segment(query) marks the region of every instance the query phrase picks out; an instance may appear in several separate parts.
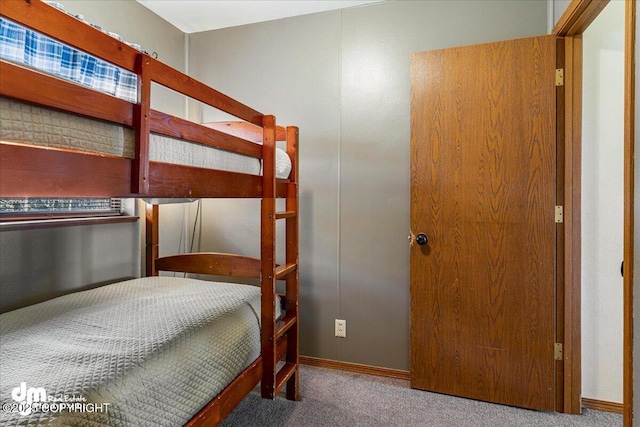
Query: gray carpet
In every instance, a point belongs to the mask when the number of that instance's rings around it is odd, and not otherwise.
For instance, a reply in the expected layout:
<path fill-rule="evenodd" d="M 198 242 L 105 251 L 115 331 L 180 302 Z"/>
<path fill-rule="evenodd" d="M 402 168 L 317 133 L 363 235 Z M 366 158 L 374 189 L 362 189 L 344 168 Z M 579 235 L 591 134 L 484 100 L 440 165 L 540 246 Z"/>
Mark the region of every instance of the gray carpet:
<path fill-rule="evenodd" d="M 622 415 L 585 409 L 580 416 L 539 412 L 492 404 L 410 389 L 406 381 L 313 367 L 302 365 L 301 370 L 301 400 L 297 402 L 288 401 L 281 397 L 273 401 L 261 399 L 257 392 L 252 392 L 223 423 L 223 427 L 289 427 L 360 426 L 364 427 L 385 426 L 411 427 L 416 426 L 489 426 L 493 427 L 538 426 L 622 426 Z"/>

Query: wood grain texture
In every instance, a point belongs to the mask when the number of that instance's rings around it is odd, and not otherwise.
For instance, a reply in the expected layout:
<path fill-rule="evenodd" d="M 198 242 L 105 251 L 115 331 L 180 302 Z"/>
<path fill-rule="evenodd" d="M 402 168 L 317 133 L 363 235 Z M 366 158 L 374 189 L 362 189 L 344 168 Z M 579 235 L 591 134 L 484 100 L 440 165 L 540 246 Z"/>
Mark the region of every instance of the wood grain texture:
<path fill-rule="evenodd" d="M 409 381 L 410 378 L 409 371 L 380 367 L 359 364 L 355 363 L 325 359 L 308 356 L 300 356 L 300 363 L 307 365 L 312 366 L 358 373 L 377 376 L 399 379 Z"/>
<path fill-rule="evenodd" d="M 275 154 L 276 122 L 274 116 L 266 115 L 263 119 L 263 174 L 262 178 L 263 186 L 261 209 L 261 308 L 263 375 L 261 382 L 261 393 L 263 398 L 274 399 L 276 391 L 276 372 L 275 335 L 276 329 L 274 300 L 276 292 L 275 262 L 276 252 L 276 241 L 275 217 L 276 211 L 275 192 Z"/>
<path fill-rule="evenodd" d="M 624 235 L 624 271 L 623 284 L 624 288 L 623 327 L 623 360 L 623 400 L 624 404 L 623 411 L 624 427 L 632 427 L 633 419 L 634 393 L 633 389 L 634 351 L 634 291 L 634 239 L 635 227 L 634 218 L 635 202 L 634 198 L 635 190 L 635 122 L 636 88 L 635 84 L 636 74 L 635 60 L 636 44 L 636 1 L 626 1 L 625 6 L 625 71 L 624 80 L 625 84 L 624 115 Z"/>
<path fill-rule="evenodd" d="M 276 375 L 275 386 L 275 394 L 277 395 L 285 386 L 288 381 L 296 374 L 298 366 L 295 363 L 285 362 L 283 366 L 279 369 Z"/>
<path fill-rule="evenodd" d="M 624 414 L 623 407 L 624 405 L 620 403 L 604 401 L 596 399 L 581 398 L 582 404 L 584 408 L 613 413 Z"/>
<path fill-rule="evenodd" d="M 275 266 L 275 198 L 263 198 L 261 204 L 261 327 L 261 332 L 263 365 L 263 374 L 261 382 L 261 393 L 263 398 L 273 399 L 275 395 L 276 371 L 275 342 L 275 333 L 276 329 L 274 299 L 276 291 Z"/>
<path fill-rule="evenodd" d="M 53 150 L 29 145 L 0 142 L 0 196 L 5 197 L 135 197 L 139 195 L 131 192 L 131 175 L 132 159 L 57 149 Z M 258 198 L 262 196 L 262 178 L 258 176 L 155 162 L 149 162 L 149 197 L 197 198 L 201 197 Z M 288 181 L 282 181 L 276 184 L 277 197 L 286 197 L 289 186 Z"/>
<path fill-rule="evenodd" d="M 291 262 L 293 263 L 289 263 L 276 267 L 274 273 L 276 280 L 279 280 L 285 278 L 293 273 L 297 272 L 297 263 L 295 262 Z"/>
<path fill-rule="evenodd" d="M 555 37 L 547 36 L 414 54 L 412 58 L 411 229 L 413 235 L 424 231 L 431 239 L 427 246 L 411 246 L 411 346 L 410 359 L 412 387 L 511 405 L 544 410 L 554 410 L 554 370 L 553 353 L 555 310 L 554 303 L 555 227 L 554 217 L 555 193 Z"/>
<path fill-rule="evenodd" d="M 296 322 L 287 332 L 288 344 L 286 362 L 296 364 L 296 372 L 289 380 L 286 387 L 286 397 L 290 400 L 299 400 L 299 285 L 299 196 L 298 192 L 299 168 L 299 128 L 292 126 L 286 128 L 287 153 L 291 159 L 292 167 L 286 200 L 286 214 L 279 217 L 285 220 L 285 238 L 286 264 L 297 266 L 295 270 L 286 276 L 286 285 L 285 304 L 287 315 L 295 318 Z"/>
<path fill-rule="evenodd" d="M 0 146 L 0 197 L 126 197 L 130 194 L 131 160 L 118 157 L 104 156 L 61 150 L 50 150 L 45 148 L 2 142 Z"/>
<path fill-rule="evenodd" d="M 556 92 L 556 194 L 556 205 L 564 206 L 565 190 L 565 151 L 566 147 L 565 140 L 565 86 L 558 86 Z M 556 270 L 555 274 L 556 286 L 556 323 L 555 330 L 556 336 L 555 343 L 565 343 L 564 324 L 565 284 L 564 280 L 565 272 L 565 231 L 564 223 L 558 223 L 556 227 Z M 555 360 L 555 412 L 564 412 L 565 389 L 564 384 L 565 360 Z M 558 38 L 556 42 L 556 67 L 565 69 L 565 73 L 567 72 L 565 64 L 565 38 Z"/>
<path fill-rule="evenodd" d="M 154 261 L 156 270 L 163 271 L 184 272 L 198 274 L 217 275 L 231 277 L 256 278 L 260 278 L 260 260 L 256 258 L 232 254 L 205 252 L 199 253 L 188 253 L 158 258 Z"/>
<path fill-rule="evenodd" d="M 159 256 L 159 205 L 152 205 L 147 203 L 145 206 L 145 238 L 146 242 L 145 259 L 145 272 L 147 277 L 159 275 L 155 263 Z"/>
<path fill-rule="evenodd" d="M 581 137 L 582 123 L 582 36 L 565 37 L 564 136 L 565 145 L 564 158 L 565 169 L 564 182 L 564 250 L 565 254 L 564 271 L 564 282 L 565 286 L 563 319 L 564 323 L 563 343 L 564 373 L 564 393 L 563 412 L 573 414 L 581 414 L 581 260 L 581 183 L 582 167 L 581 163 L 582 149 Z"/>
<path fill-rule="evenodd" d="M 553 34 L 560 37 L 572 36 L 582 34 L 589 25 L 599 14 L 609 2 L 609 0 L 574 0 L 566 7 L 565 11 L 556 24 L 551 32 Z"/>
<path fill-rule="evenodd" d="M 276 323 L 276 332 L 275 336 L 277 340 L 286 334 L 290 339 L 291 335 L 288 332 L 297 324 L 297 318 L 295 314 L 287 314 Z"/>
<path fill-rule="evenodd" d="M 263 117 L 263 137 L 262 148 L 263 170 L 263 198 L 271 198 L 275 197 L 276 157 L 276 120 L 274 116 L 269 115 Z M 273 214 L 275 216 L 275 210 Z"/>
<path fill-rule="evenodd" d="M 224 133 L 258 143 L 262 143 L 263 137 L 263 129 L 260 127 L 247 122 L 227 121 L 222 121 L 218 122 L 211 122 L 203 123 L 203 125 Z M 287 137 L 285 128 L 281 126 L 276 126 L 276 141 L 285 141 Z"/>
<path fill-rule="evenodd" d="M 132 165 L 131 190 L 133 193 L 145 195 L 149 192 L 149 172 L 150 116 L 151 94 L 151 83 L 149 67 L 150 57 L 141 53 L 136 57 L 136 70 L 139 102 L 134 105 L 135 156 Z"/>
<path fill-rule="evenodd" d="M 0 61 L 0 95 L 48 107 L 133 127 L 133 105 L 123 100 L 53 77 L 10 63 Z"/>
<path fill-rule="evenodd" d="M 156 162 L 149 162 L 149 181 L 150 189 L 148 193 L 149 197 L 199 198 L 214 197 L 239 198 L 258 198 L 262 196 L 263 183 L 260 176 L 178 165 Z"/>

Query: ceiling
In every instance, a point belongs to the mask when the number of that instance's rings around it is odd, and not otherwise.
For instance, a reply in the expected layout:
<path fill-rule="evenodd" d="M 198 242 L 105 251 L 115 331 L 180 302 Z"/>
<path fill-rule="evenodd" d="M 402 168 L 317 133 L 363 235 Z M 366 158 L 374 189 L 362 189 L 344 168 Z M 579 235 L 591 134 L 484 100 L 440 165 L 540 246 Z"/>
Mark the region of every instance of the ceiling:
<path fill-rule="evenodd" d="M 192 33 L 236 26 L 325 11 L 360 6 L 365 4 L 379 2 L 384 0 L 345 1 L 341 0 L 281 0 L 277 1 L 267 0 L 136 0 L 141 4 L 185 33 Z"/>

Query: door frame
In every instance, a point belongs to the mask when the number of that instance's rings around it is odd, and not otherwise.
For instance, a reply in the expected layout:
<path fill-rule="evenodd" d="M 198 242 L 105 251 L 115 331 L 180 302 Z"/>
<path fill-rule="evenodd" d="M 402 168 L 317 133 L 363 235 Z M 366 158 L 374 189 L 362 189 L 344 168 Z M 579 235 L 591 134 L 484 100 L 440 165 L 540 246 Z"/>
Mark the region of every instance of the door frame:
<path fill-rule="evenodd" d="M 557 401 L 563 403 L 562 412 L 578 414 L 581 410 L 581 326 L 580 322 L 581 256 L 580 198 L 581 162 L 582 69 L 582 34 L 609 2 L 609 0 L 572 0 L 552 31 L 557 37 L 563 37 L 565 41 L 564 49 L 565 79 L 564 96 L 558 103 L 564 106 L 564 129 L 560 130 L 560 135 L 564 132 L 564 203 L 565 209 L 564 246 L 557 249 L 561 254 L 564 250 L 563 268 L 559 268 L 563 277 L 558 277 L 558 282 L 564 284 L 564 300 L 558 328 L 565 338 L 562 367 L 564 374 L 561 386 L 557 388 Z M 623 418 L 625 427 L 633 426 L 633 310 L 634 182 L 635 90 L 635 62 L 636 0 L 625 0 L 624 129 L 624 271 L 623 286 L 624 290 L 623 315 Z"/>

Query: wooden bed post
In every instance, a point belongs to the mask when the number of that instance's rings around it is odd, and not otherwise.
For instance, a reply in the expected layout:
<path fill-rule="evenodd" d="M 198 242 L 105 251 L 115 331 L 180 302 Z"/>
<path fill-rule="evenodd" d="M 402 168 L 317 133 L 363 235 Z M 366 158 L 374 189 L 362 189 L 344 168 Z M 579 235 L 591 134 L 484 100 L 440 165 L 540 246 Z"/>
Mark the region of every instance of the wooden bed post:
<path fill-rule="evenodd" d="M 157 276 L 158 274 L 155 264 L 155 260 L 159 257 L 159 206 L 146 203 L 146 216 L 145 221 L 146 233 L 146 250 L 145 254 L 146 264 L 146 276 Z"/>
<path fill-rule="evenodd" d="M 131 193 L 148 194 L 149 190 L 149 147 L 150 127 L 151 81 L 148 69 L 150 59 L 148 55 L 140 53 L 136 58 L 136 67 L 138 87 L 138 101 L 134 108 L 135 136 L 135 157 L 132 164 Z"/>
<path fill-rule="evenodd" d="M 287 127 L 286 134 L 287 146 L 286 150 L 292 162 L 292 169 L 290 175 L 290 183 L 287 190 L 286 209 L 288 216 L 286 216 L 286 265 L 296 264 L 296 270 L 286 277 L 286 307 L 287 317 L 294 316 L 296 320 L 294 325 L 290 328 L 287 334 L 287 344 L 286 363 L 295 363 L 295 371 L 287 383 L 286 390 L 286 397 L 290 400 L 297 400 L 299 396 L 299 304 L 299 227 L 298 166 L 299 156 L 298 151 L 299 131 L 298 127 Z"/>
<path fill-rule="evenodd" d="M 261 386 L 262 398 L 274 398 L 275 394 L 276 372 L 275 314 L 276 283 L 275 270 L 275 253 L 276 249 L 275 240 L 275 196 L 276 192 L 275 179 L 275 153 L 276 125 L 274 116 L 264 116 L 263 121 L 263 196 L 261 204 L 261 320 L 262 324 L 261 333 L 263 372 Z"/>

